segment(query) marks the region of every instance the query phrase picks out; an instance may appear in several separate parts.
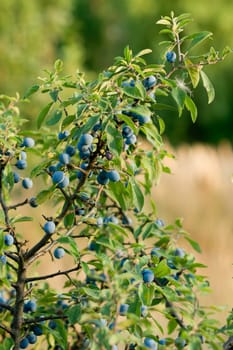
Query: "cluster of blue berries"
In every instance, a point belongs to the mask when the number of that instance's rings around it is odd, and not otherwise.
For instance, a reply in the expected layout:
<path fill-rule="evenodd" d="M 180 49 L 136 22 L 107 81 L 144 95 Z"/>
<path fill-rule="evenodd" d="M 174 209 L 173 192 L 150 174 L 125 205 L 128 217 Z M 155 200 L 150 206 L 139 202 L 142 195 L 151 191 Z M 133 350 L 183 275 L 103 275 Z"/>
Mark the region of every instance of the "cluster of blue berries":
<path fill-rule="evenodd" d="M 78 142 L 77 147 L 79 151 L 79 155 L 81 159 L 88 159 L 93 151 L 93 141 L 94 139 L 92 135 L 87 133 L 81 135 Z"/>
<path fill-rule="evenodd" d="M 97 176 L 97 182 L 101 185 L 105 185 L 109 183 L 109 181 L 114 182 L 118 182 L 120 180 L 120 176 L 118 172 L 119 171 L 113 170 L 101 170 Z"/>
<path fill-rule="evenodd" d="M 27 168 L 27 154 L 25 150 L 23 151 L 21 151 L 20 154 L 19 159 L 17 160 L 15 165 L 18 170 L 23 170 Z M 22 142 L 21 147 L 30 148 L 34 147 L 35 143 L 34 139 L 30 137 L 25 137 Z M 22 185 L 24 189 L 29 189 L 33 187 L 33 182 L 29 177 L 28 179 L 27 177 L 22 180 Z M 16 172 L 13 172 L 13 177 L 14 183 L 19 183 L 21 178 L 20 179 L 20 175 Z"/>
<path fill-rule="evenodd" d="M 131 145 L 136 144 L 137 140 L 137 138 L 133 131 L 129 126 L 125 125 L 124 127 L 123 125 L 122 131 L 122 135 L 124 139 L 125 145 Z"/>

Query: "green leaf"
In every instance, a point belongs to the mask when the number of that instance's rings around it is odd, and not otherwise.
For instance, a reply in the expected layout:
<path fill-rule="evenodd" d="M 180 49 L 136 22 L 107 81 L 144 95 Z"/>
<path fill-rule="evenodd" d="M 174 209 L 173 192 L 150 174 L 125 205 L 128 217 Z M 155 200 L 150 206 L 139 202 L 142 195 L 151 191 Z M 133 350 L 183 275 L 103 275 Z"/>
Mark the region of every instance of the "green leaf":
<path fill-rule="evenodd" d="M 134 99 L 144 100 L 145 96 L 145 94 L 142 89 L 139 85 L 139 83 L 136 83 L 135 86 L 125 86 L 121 88 L 124 94 Z"/>
<path fill-rule="evenodd" d="M 53 186 L 47 190 L 43 190 L 40 192 L 39 193 L 36 197 L 36 202 L 38 205 L 43 203 L 51 198 L 54 192 L 55 186 Z"/>
<path fill-rule="evenodd" d="M 156 111 L 157 110 L 165 110 L 176 111 L 176 108 L 173 106 L 165 104 L 157 103 L 153 104 L 153 105 L 151 109 Z"/>
<path fill-rule="evenodd" d="M 37 121 L 37 127 L 39 130 L 42 125 L 50 109 L 54 102 L 51 102 L 45 106 L 41 111 L 38 116 Z"/>
<path fill-rule="evenodd" d="M 68 309 L 67 315 L 68 315 L 69 322 L 72 326 L 73 325 L 77 323 L 78 323 L 81 317 L 82 311 L 81 309 L 81 305 L 79 304 L 80 305 L 76 305 Z"/>
<path fill-rule="evenodd" d="M 155 23 L 158 24 L 169 26 L 171 25 L 171 22 L 168 20 L 162 18 L 162 19 L 159 20 Z"/>
<path fill-rule="evenodd" d="M 193 248 L 195 250 L 199 253 L 201 253 L 201 249 L 198 243 L 190 238 L 189 237 L 185 237 L 185 238 L 190 244 Z"/>
<path fill-rule="evenodd" d="M 61 237 L 57 239 L 57 242 L 64 244 L 68 244 L 69 245 L 69 249 L 67 250 L 66 251 L 75 258 L 76 261 L 79 258 L 80 254 L 79 250 L 78 249 L 77 245 L 75 241 L 72 237 L 68 236 L 64 236 L 66 237 Z"/>
<path fill-rule="evenodd" d="M 135 57 L 138 57 L 152 53 L 152 50 L 150 49 L 145 49 L 141 50 L 141 51 L 137 53 Z"/>
<path fill-rule="evenodd" d="M 65 216 L 64 220 L 64 224 L 66 228 L 70 227 L 74 224 L 75 214 L 73 213 L 69 213 L 69 214 Z"/>
<path fill-rule="evenodd" d="M 47 120 L 49 121 L 46 122 L 46 125 L 50 126 L 54 125 L 58 123 L 62 117 L 62 111 L 60 110 L 56 110 L 53 114 L 51 118 Z"/>
<path fill-rule="evenodd" d="M 28 89 L 23 97 L 23 99 L 26 99 L 31 96 L 31 95 L 35 93 L 39 90 L 40 86 L 38 85 L 33 85 L 32 87 Z"/>
<path fill-rule="evenodd" d="M 109 193 L 110 197 L 114 197 L 113 198 L 119 205 L 123 211 L 127 210 L 128 208 L 125 197 L 125 194 L 126 190 L 123 183 L 119 181 L 119 182 L 116 183 L 110 182 L 108 186 L 110 191 L 110 194 L 108 190 L 107 193 Z M 127 193 L 126 193 L 127 195 L 129 194 Z"/>
<path fill-rule="evenodd" d="M 191 42 L 187 50 L 188 51 L 189 51 L 201 43 L 205 40 L 209 38 L 213 35 L 211 32 L 207 31 L 203 31 L 201 32 L 195 33 L 185 37 L 184 40 L 191 40 Z"/>
<path fill-rule="evenodd" d="M 185 65 L 190 77 L 193 87 L 196 88 L 199 82 L 200 78 L 200 72 L 202 68 L 202 67 L 198 65 L 195 65 L 188 59 L 185 60 Z"/>
<path fill-rule="evenodd" d="M 18 222 L 26 222 L 33 221 L 33 218 L 28 216 L 24 216 L 20 217 L 17 218 L 16 216 L 15 218 L 11 221 L 15 223 Z"/>
<path fill-rule="evenodd" d="M 139 185 L 138 184 L 133 177 L 132 179 L 131 177 L 130 181 L 131 187 L 132 185 L 132 189 L 134 205 L 139 211 L 141 211 L 144 205 L 144 196 L 141 190 Z"/>
<path fill-rule="evenodd" d="M 168 334 L 174 333 L 173 332 L 176 328 L 178 324 L 177 324 L 176 320 L 172 319 L 168 322 L 168 327 L 167 325 L 168 330 Z"/>
<path fill-rule="evenodd" d="M 154 273 L 157 278 L 165 277 L 166 276 L 170 273 L 170 269 L 167 264 L 166 260 L 162 260 L 158 265 L 159 266 L 155 266 L 157 267 L 153 269 Z"/>
<path fill-rule="evenodd" d="M 113 155 L 118 156 L 120 156 L 123 148 L 123 140 L 121 132 L 119 132 L 117 128 L 112 125 L 114 124 L 110 123 L 109 123 L 106 128 L 107 140 L 108 147 L 110 151 Z"/>
<path fill-rule="evenodd" d="M 153 284 L 149 284 L 141 283 L 138 289 L 138 292 L 140 300 L 141 300 L 143 305 L 150 306 L 152 303 L 153 297 L 154 299 L 155 285 Z"/>
<path fill-rule="evenodd" d="M 215 91 L 211 81 L 210 80 L 204 71 L 201 71 L 201 76 L 204 88 L 205 88 L 207 93 L 208 99 L 208 104 L 209 104 L 214 100 L 215 96 Z"/>
<path fill-rule="evenodd" d="M 56 102 L 58 98 L 59 90 L 57 89 L 53 89 L 55 90 L 50 91 L 49 95 L 50 95 L 53 101 Z"/>
<path fill-rule="evenodd" d="M 100 117 L 99 115 L 93 115 L 91 116 L 85 120 L 85 124 L 78 128 L 77 127 L 73 136 L 76 139 L 78 139 L 82 133 L 88 133 L 97 122 L 99 121 Z"/>
<path fill-rule="evenodd" d="M 118 114 L 117 117 L 123 121 L 132 129 L 135 134 L 137 134 L 138 130 L 137 132 L 137 128 L 135 124 L 132 119 L 132 118 L 129 117 L 123 114 Z"/>
<path fill-rule="evenodd" d="M 177 105 L 179 114 L 179 118 L 182 114 L 182 113 L 184 106 L 186 95 L 185 91 L 177 87 L 176 87 L 172 89 L 172 93 L 171 94 L 175 101 Z"/>
<path fill-rule="evenodd" d="M 188 111 L 190 112 L 192 121 L 193 121 L 193 123 L 196 121 L 197 117 L 197 108 L 193 100 L 192 100 L 187 94 L 185 100 L 185 105 Z"/>

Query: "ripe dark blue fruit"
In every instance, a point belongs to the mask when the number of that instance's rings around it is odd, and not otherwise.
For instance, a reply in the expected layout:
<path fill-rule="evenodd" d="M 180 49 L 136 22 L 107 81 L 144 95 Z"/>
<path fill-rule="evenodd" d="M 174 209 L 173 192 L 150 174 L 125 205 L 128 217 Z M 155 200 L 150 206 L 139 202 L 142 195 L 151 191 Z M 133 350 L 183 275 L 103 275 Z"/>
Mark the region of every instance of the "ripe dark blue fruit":
<path fill-rule="evenodd" d="M 24 303 L 24 312 L 28 313 L 29 312 L 35 312 L 37 308 L 36 302 L 33 300 L 28 300 L 28 301 Z"/>
<path fill-rule="evenodd" d="M 104 170 L 101 170 L 97 177 L 97 180 L 100 185 L 106 185 L 109 181 L 108 172 Z"/>
<path fill-rule="evenodd" d="M 75 155 L 76 151 L 75 147 L 71 145 L 68 145 L 65 150 L 66 153 L 71 157 Z"/>
<path fill-rule="evenodd" d="M 54 233 L 56 229 L 56 226 L 54 222 L 52 221 L 48 221 L 44 224 L 43 228 L 45 232 L 45 233 L 50 234 Z"/>
<path fill-rule="evenodd" d="M 4 236 L 4 242 L 6 246 L 10 246 L 14 243 L 14 239 L 12 235 L 10 234 L 8 234 Z"/>
<path fill-rule="evenodd" d="M 43 330 L 41 325 L 34 325 L 32 328 L 32 330 L 36 336 L 41 336 L 43 334 Z"/>
<path fill-rule="evenodd" d="M 68 186 L 69 184 L 69 178 L 66 176 L 65 175 L 63 179 L 58 185 L 59 188 L 64 188 Z"/>
<path fill-rule="evenodd" d="M 89 134 L 85 133 L 87 134 L 82 134 L 79 140 L 79 143 L 83 145 L 91 145 L 93 141 L 93 136 L 90 134 Z"/>
<path fill-rule="evenodd" d="M 148 90 L 152 88 L 156 85 L 157 81 L 156 77 L 152 75 L 148 77 L 143 80 L 143 84 L 146 89 L 147 90 Z"/>
<path fill-rule="evenodd" d="M 38 205 L 36 201 L 36 198 L 35 197 L 31 197 L 29 200 L 29 204 L 32 208 L 36 208 Z"/>
<path fill-rule="evenodd" d="M 4 265 L 5 265 L 7 261 L 7 257 L 5 255 L 1 255 L 0 258 L 0 263 Z"/>
<path fill-rule="evenodd" d="M 55 171 L 52 176 L 52 180 L 54 184 L 58 184 L 62 182 L 64 180 L 65 176 L 64 172 L 62 171 Z"/>
<path fill-rule="evenodd" d="M 65 254 L 65 250 L 62 248 L 58 247 L 54 250 L 54 254 L 53 252 L 55 258 L 57 259 L 61 259 Z"/>
<path fill-rule="evenodd" d="M 133 131 L 130 127 L 126 125 L 126 126 L 123 127 L 122 131 L 122 135 L 124 138 L 131 137 L 129 136 L 133 135 Z"/>
<path fill-rule="evenodd" d="M 35 344 L 37 340 L 37 337 L 35 333 L 31 332 L 27 335 L 27 338 L 30 344 Z"/>
<path fill-rule="evenodd" d="M 175 340 L 175 344 L 178 349 L 181 348 L 185 347 L 186 343 L 186 340 L 180 337 L 177 337 Z"/>
<path fill-rule="evenodd" d="M 58 137 L 59 140 L 63 140 L 67 138 L 69 136 L 70 132 L 67 130 L 66 130 L 62 132 L 59 132 Z"/>
<path fill-rule="evenodd" d="M 150 116 L 147 116 L 138 114 L 137 117 L 138 120 L 141 125 L 145 124 L 150 122 L 151 120 Z"/>
<path fill-rule="evenodd" d="M 166 54 L 166 58 L 167 62 L 172 63 L 174 63 L 176 60 L 176 53 L 173 51 L 168 51 Z"/>
<path fill-rule="evenodd" d="M 20 349 L 26 349 L 29 345 L 29 341 L 26 337 L 24 338 L 20 341 Z"/>
<path fill-rule="evenodd" d="M 127 217 L 128 216 L 123 216 L 122 220 L 122 224 L 125 225 L 131 225 L 132 223 L 132 222 L 131 218 Z"/>
<path fill-rule="evenodd" d="M 144 346 L 148 348 L 153 350 L 157 350 L 158 346 L 158 344 L 154 339 L 147 337 L 144 339 Z"/>
<path fill-rule="evenodd" d="M 35 143 L 34 139 L 30 137 L 25 137 L 23 141 L 22 146 L 24 146 L 28 148 L 30 148 L 34 147 Z"/>
<path fill-rule="evenodd" d="M 6 304 L 7 302 L 5 298 L 2 298 L 4 297 L 0 295 L 0 303 L 2 304 Z M 0 307 L 0 312 L 3 312 L 4 310 L 4 308 L 2 307 Z"/>
<path fill-rule="evenodd" d="M 160 248 L 158 247 L 154 247 L 151 251 L 150 253 L 152 257 L 155 256 L 160 257 L 161 256 L 160 252 Z"/>
<path fill-rule="evenodd" d="M 27 161 L 22 159 L 21 159 L 17 160 L 17 161 L 15 165 L 18 169 L 22 170 L 26 168 L 27 166 Z"/>
<path fill-rule="evenodd" d="M 154 223 L 158 226 L 161 227 L 165 226 L 165 224 L 163 220 L 161 219 L 156 219 Z"/>
<path fill-rule="evenodd" d="M 110 170 L 112 171 L 108 171 L 108 177 L 110 181 L 114 182 L 118 182 L 120 180 L 120 176 L 118 172 L 115 170 Z"/>
<path fill-rule="evenodd" d="M 137 138 L 135 134 L 134 134 L 130 135 L 130 136 L 125 138 L 125 144 L 128 145 L 132 145 L 136 143 L 137 142 Z"/>
<path fill-rule="evenodd" d="M 26 160 L 27 158 L 27 153 L 25 151 L 21 151 L 20 154 L 20 159 Z"/>
<path fill-rule="evenodd" d="M 148 311 L 148 309 L 146 305 L 142 305 L 140 310 L 141 312 L 141 316 L 144 317 L 147 315 Z"/>
<path fill-rule="evenodd" d="M 142 271 L 143 280 L 145 283 L 149 283 L 153 281 L 154 279 L 154 273 L 153 271 L 149 269 L 146 269 Z"/>
<path fill-rule="evenodd" d="M 29 189 L 33 187 L 33 183 L 31 179 L 29 178 L 24 178 L 22 181 L 22 185 L 25 189 Z"/>
<path fill-rule="evenodd" d="M 167 343 L 166 339 L 160 339 L 158 343 L 161 345 L 166 345 L 166 341 Z"/>
<path fill-rule="evenodd" d="M 96 223 L 97 226 L 99 227 L 103 226 L 103 219 L 104 218 L 101 217 L 97 218 Z"/>
<path fill-rule="evenodd" d="M 56 329 L 57 327 L 57 322 L 53 320 L 50 320 L 48 324 L 48 327 L 52 329 Z"/>
<path fill-rule="evenodd" d="M 70 155 L 67 153 L 61 153 L 59 156 L 59 160 L 61 164 L 65 165 L 69 164 L 70 160 Z"/>
<path fill-rule="evenodd" d="M 20 177 L 18 173 L 14 172 L 13 171 L 13 175 L 14 183 L 18 183 L 20 181 Z"/>
<path fill-rule="evenodd" d="M 180 257 L 180 258 L 184 258 L 185 254 L 185 251 L 181 248 L 176 248 L 174 252 L 174 255 Z"/>
<path fill-rule="evenodd" d="M 126 315 L 127 311 L 128 311 L 129 305 L 127 304 L 121 304 L 119 308 L 119 314 L 122 316 Z"/>

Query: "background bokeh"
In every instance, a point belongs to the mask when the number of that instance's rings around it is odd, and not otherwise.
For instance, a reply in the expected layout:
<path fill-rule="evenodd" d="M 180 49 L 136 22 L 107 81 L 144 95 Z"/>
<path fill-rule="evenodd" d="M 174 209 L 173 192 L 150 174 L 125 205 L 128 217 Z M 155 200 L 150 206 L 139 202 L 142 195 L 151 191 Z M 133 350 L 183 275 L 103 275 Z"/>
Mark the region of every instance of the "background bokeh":
<path fill-rule="evenodd" d="M 190 1 L 182 0 L 171 1 L 153 0 L 33 0 L 0 0 L 0 94 L 13 94 L 17 91 L 22 95 L 32 84 L 36 83 L 38 76 L 43 75 L 43 69 L 50 69 L 57 58 L 61 58 L 64 62 L 66 74 L 74 74 L 76 70 L 85 70 L 88 79 L 92 79 L 102 70 L 111 65 L 115 56 L 121 55 L 125 46 L 129 45 L 135 52 L 148 47 L 153 49 L 153 53 L 148 58 L 149 62 L 160 62 L 158 42 L 162 39 L 158 34 L 160 28 L 154 22 L 174 9 L 176 14 L 187 12 L 191 14 L 194 20 L 187 30 L 191 31 L 208 30 L 214 32 L 214 41 L 209 41 L 205 48 L 206 52 L 212 45 L 221 51 L 226 45 L 233 47 L 232 27 L 233 2 L 228 0 L 201 0 Z M 179 121 L 176 115 L 169 112 L 164 116 L 168 141 L 177 159 L 171 162 L 172 175 L 163 175 L 159 186 L 155 191 L 159 215 L 167 221 L 174 221 L 176 217 L 184 217 L 184 226 L 201 245 L 203 249 L 203 255 L 197 257 L 209 266 L 206 274 L 209 275 L 214 292 L 211 301 L 218 305 L 227 304 L 229 310 L 233 292 L 232 275 L 233 249 L 233 187 L 231 181 L 233 170 L 232 154 L 233 134 L 233 82 L 232 55 L 225 62 L 207 68 L 208 73 L 216 88 L 216 99 L 211 105 L 207 105 L 207 98 L 202 87 L 197 88 L 194 98 L 199 110 L 199 118 L 194 125 L 186 115 Z M 39 111 L 41 101 L 34 100 L 23 109 L 30 122 L 30 127 L 34 128 L 34 120 Z"/>

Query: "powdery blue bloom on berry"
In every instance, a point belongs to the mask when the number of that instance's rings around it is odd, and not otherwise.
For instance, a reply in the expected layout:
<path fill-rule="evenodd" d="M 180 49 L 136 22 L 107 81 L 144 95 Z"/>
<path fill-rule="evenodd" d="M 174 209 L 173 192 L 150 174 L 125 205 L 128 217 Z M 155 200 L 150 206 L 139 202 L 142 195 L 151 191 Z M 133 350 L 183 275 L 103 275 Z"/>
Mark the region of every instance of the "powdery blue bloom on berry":
<path fill-rule="evenodd" d="M 166 58 L 167 62 L 172 63 L 174 63 L 176 60 L 176 53 L 173 51 L 168 51 L 166 54 Z"/>
<path fill-rule="evenodd" d="M 33 187 L 33 183 L 31 179 L 29 178 L 24 178 L 22 181 L 22 185 L 25 189 L 29 189 Z"/>
<path fill-rule="evenodd" d="M 64 257 L 65 253 L 65 250 L 63 248 L 57 247 L 54 251 L 54 257 L 57 259 L 62 259 L 60 258 Z"/>
<path fill-rule="evenodd" d="M 146 89 L 147 90 L 148 90 L 152 88 L 156 85 L 157 81 L 156 77 L 152 75 L 148 77 L 143 80 L 143 84 Z"/>
<path fill-rule="evenodd" d="M 54 222 L 52 221 L 48 221 L 44 224 L 43 228 L 45 232 L 45 233 L 50 234 L 54 233 L 56 229 L 56 226 Z"/>
<path fill-rule="evenodd" d="M 110 181 L 114 182 L 118 182 L 120 180 L 120 176 L 118 172 L 115 170 L 110 170 L 112 171 L 108 171 L 108 177 Z"/>
<path fill-rule="evenodd" d="M 69 164 L 70 160 L 70 155 L 67 153 L 61 153 L 59 156 L 59 160 L 61 164 L 65 165 Z"/>
<path fill-rule="evenodd" d="M 27 166 L 27 161 L 22 159 L 21 159 L 17 160 L 17 161 L 15 165 L 18 169 L 22 170 L 26 168 Z"/>
<path fill-rule="evenodd" d="M 35 146 L 35 142 L 33 138 L 29 137 L 25 137 L 23 141 L 22 146 L 25 146 L 27 148 L 31 148 Z"/>
<path fill-rule="evenodd" d="M 153 271 L 149 269 L 146 269 L 142 271 L 143 280 L 145 283 L 149 283 L 153 281 L 154 279 L 154 273 Z"/>
<path fill-rule="evenodd" d="M 126 315 L 127 311 L 128 311 L 129 305 L 127 304 L 121 304 L 119 308 L 119 314 L 122 316 Z"/>
<path fill-rule="evenodd" d="M 52 176 L 52 180 L 54 184 L 58 184 L 62 182 L 63 181 L 65 177 L 65 173 L 62 171 L 55 171 Z"/>
<path fill-rule="evenodd" d="M 10 246 L 13 245 L 14 241 L 14 237 L 10 234 L 6 234 L 4 237 L 4 242 L 6 246 Z"/>
<path fill-rule="evenodd" d="M 153 350 L 157 350 L 158 346 L 158 343 L 153 339 L 149 337 L 146 337 L 144 340 L 144 346 L 148 348 Z"/>

